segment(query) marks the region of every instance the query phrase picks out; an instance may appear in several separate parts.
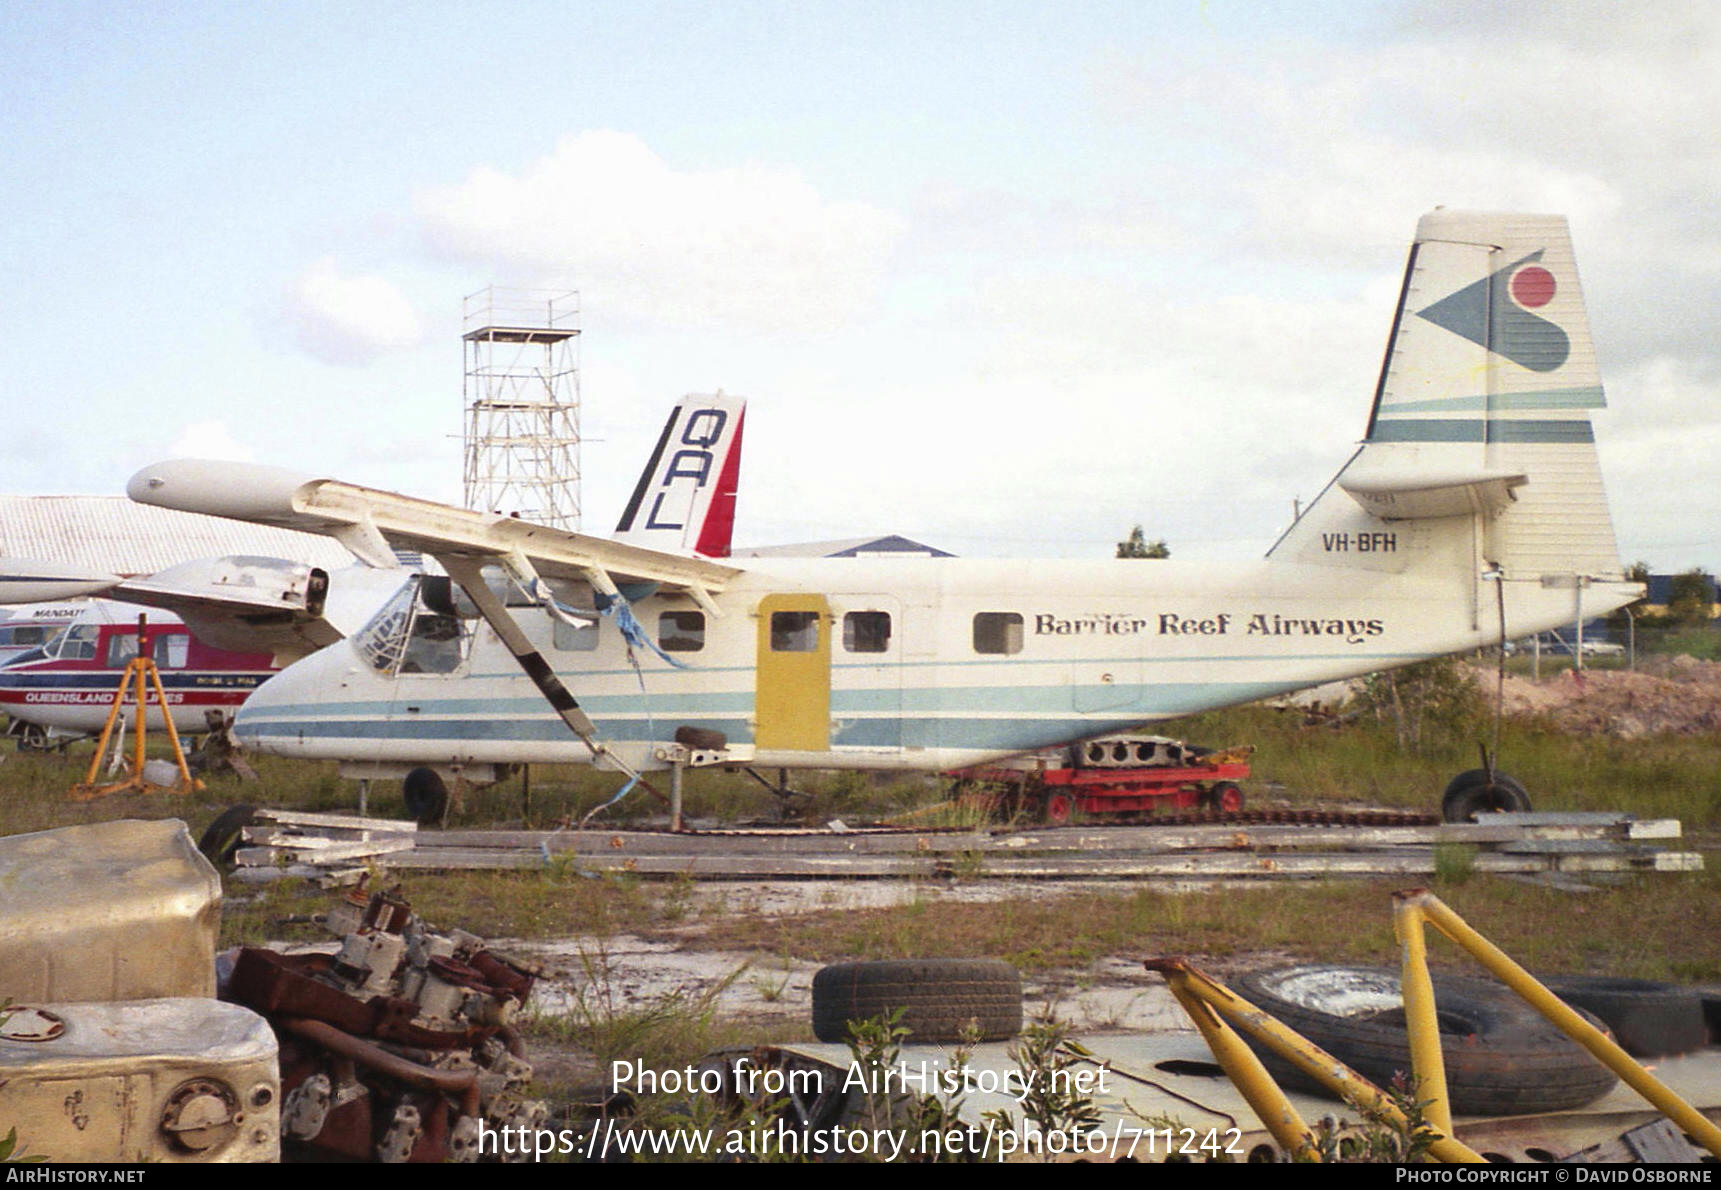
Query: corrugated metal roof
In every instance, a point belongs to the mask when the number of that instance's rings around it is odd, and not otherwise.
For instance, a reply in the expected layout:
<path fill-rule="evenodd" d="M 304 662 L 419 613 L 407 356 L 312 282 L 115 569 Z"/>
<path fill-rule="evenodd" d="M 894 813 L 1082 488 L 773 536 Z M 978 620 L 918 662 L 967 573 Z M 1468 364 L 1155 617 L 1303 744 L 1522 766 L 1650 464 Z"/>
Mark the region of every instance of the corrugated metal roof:
<path fill-rule="evenodd" d="M 892 534 L 880 537 L 855 538 L 832 541 L 737 549 L 733 551 L 732 557 L 853 557 L 883 555 L 901 555 L 943 557 L 955 557 L 953 554 L 898 535 Z"/>
<path fill-rule="evenodd" d="M 43 560 L 93 568 L 127 577 L 149 575 L 176 563 L 226 555 L 250 555 L 283 558 L 331 569 L 352 565 L 355 559 L 330 537 L 137 504 L 123 496 L 34 496 L 0 495 L 0 556 Z"/>

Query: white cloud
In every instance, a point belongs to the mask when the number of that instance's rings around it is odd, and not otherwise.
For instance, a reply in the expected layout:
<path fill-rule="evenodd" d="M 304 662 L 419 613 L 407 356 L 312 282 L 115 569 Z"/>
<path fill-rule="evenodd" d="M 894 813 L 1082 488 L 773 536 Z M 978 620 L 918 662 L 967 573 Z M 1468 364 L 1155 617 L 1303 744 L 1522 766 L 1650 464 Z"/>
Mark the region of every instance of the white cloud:
<path fill-rule="evenodd" d="M 894 214 L 857 202 L 829 202 L 794 170 L 752 164 L 701 172 L 674 170 L 633 135 L 595 130 L 562 138 L 553 152 L 514 176 L 486 167 L 474 171 L 462 185 L 421 193 L 417 203 L 432 249 L 459 262 L 488 266 L 531 285 L 573 277 L 587 301 L 651 323 L 772 331 L 835 329 L 873 302 L 902 223 Z"/>
<path fill-rule="evenodd" d="M 256 460 L 255 450 L 234 438 L 227 424 L 220 420 L 206 420 L 187 424 L 171 444 L 169 455 L 175 458 L 198 458 L 251 462 Z"/>
<path fill-rule="evenodd" d="M 317 260 L 296 279 L 288 293 L 286 314 L 298 345 L 316 360 L 337 365 L 363 365 L 385 354 L 417 346 L 423 334 L 419 316 L 406 296 L 389 281 L 377 275 L 343 276 L 332 256 Z"/>

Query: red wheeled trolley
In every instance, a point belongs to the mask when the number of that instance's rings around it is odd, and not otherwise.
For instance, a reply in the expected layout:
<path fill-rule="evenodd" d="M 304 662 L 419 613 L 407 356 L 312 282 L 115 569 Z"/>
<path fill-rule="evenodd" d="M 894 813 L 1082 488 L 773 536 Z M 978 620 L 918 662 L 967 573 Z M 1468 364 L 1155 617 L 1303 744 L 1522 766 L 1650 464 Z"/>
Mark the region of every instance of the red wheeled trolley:
<path fill-rule="evenodd" d="M 997 809 L 1009 815 L 1023 813 L 1055 825 L 1067 823 L 1079 815 L 1096 817 L 1200 809 L 1220 814 L 1234 814 L 1244 809 L 1244 794 L 1239 782 L 1250 777 L 1249 746 L 1213 753 L 1161 737 L 1116 737 L 1086 742 L 1075 747 L 1076 765 L 1066 753 L 1041 754 L 1007 765 L 970 769 L 954 774 L 960 783 L 1001 787 L 1001 794 L 993 794 Z"/>

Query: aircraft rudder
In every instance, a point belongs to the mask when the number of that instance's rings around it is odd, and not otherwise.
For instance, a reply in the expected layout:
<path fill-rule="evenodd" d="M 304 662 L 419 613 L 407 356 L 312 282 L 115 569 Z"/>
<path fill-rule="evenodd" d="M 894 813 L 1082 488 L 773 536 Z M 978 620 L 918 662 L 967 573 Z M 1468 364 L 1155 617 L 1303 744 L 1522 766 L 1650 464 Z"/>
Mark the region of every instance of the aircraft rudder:
<path fill-rule="evenodd" d="M 711 396 L 686 396 L 672 409 L 617 527 L 614 539 L 631 544 L 677 552 L 696 552 L 712 558 L 729 555 L 739 475 L 740 445 L 746 400 L 719 392 Z"/>
<path fill-rule="evenodd" d="M 1566 219 L 1562 216 L 1437 210 L 1419 220 L 1362 446 L 1332 485 L 1351 498 L 1300 520 L 1273 551 L 1308 556 L 1311 536 L 1342 542 L 1358 507 L 1376 523 L 1483 514 L 1489 562 L 1518 577 L 1562 574 L 1617 575 L 1620 571 L 1589 415 L 1605 401 Z"/>

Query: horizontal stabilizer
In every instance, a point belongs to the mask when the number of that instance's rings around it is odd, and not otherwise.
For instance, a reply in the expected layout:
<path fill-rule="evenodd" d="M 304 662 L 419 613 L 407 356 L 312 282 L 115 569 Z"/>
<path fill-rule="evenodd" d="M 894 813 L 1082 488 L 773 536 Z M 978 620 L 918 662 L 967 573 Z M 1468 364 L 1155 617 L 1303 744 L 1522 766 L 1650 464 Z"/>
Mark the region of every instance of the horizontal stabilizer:
<path fill-rule="evenodd" d="M 1459 472 L 1422 472 L 1401 468 L 1374 468 L 1371 475 L 1366 456 L 1342 474 L 1338 485 L 1371 515 L 1390 521 L 1497 513 L 1515 499 L 1514 490 L 1529 481 L 1523 473 Z"/>

